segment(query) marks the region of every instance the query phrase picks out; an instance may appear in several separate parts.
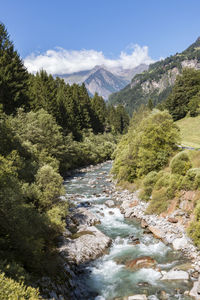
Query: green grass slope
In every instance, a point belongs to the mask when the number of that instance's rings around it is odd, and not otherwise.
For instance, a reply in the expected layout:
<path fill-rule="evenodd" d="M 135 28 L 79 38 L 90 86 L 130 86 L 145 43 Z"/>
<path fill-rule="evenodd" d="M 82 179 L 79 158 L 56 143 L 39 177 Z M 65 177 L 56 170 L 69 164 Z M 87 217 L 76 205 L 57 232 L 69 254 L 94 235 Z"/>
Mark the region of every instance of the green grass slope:
<path fill-rule="evenodd" d="M 181 140 L 182 145 L 188 146 L 189 147 L 200 148 L 200 116 L 196 116 L 198 117 L 186 117 L 176 122 L 176 123 L 180 129 L 182 142 Z"/>

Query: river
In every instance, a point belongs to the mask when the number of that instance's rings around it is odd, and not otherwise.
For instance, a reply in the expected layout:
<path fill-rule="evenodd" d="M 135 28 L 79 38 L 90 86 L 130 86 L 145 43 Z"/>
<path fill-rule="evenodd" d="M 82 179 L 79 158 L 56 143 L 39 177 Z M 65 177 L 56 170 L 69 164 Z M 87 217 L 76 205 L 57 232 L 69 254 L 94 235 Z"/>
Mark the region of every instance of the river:
<path fill-rule="evenodd" d="M 109 208 L 103 203 L 107 200 L 112 199 L 112 193 L 109 194 L 105 191 L 112 190 L 112 184 L 109 179 L 109 172 L 111 167 L 111 163 L 107 162 L 91 169 L 87 172 L 81 172 L 70 178 L 65 181 L 65 185 L 68 197 L 74 199 L 73 203 L 78 206 L 83 204 L 88 201 L 92 204 L 88 208 L 100 218 L 101 222 L 97 227 L 108 236 L 112 238 L 112 244 L 109 250 L 101 257 L 90 263 L 85 266 L 85 271 L 80 273 L 77 280 L 84 290 L 84 296 L 80 300 L 90 299 L 101 300 L 122 299 L 126 296 L 138 294 L 145 294 L 149 300 L 164 299 L 192 299 L 184 294 L 185 291 L 190 289 L 193 284 L 189 281 L 170 281 L 168 282 L 160 280 L 162 276 L 160 271 L 167 271 L 188 261 L 183 256 L 181 252 L 176 252 L 159 240 L 154 238 L 152 234 L 146 233 L 142 229 L 138 220 L 125 219 L 118 207 Z M 124 267 L 126 262 L 142 256 L 149 256 L 156 260 L 157 264 L 156 268 L 143 268 L 136 271 L 133 271 Z M 131 234 L 135 237 L 139 238 L 140 243 L 134 246 L 130 238 Z"/>

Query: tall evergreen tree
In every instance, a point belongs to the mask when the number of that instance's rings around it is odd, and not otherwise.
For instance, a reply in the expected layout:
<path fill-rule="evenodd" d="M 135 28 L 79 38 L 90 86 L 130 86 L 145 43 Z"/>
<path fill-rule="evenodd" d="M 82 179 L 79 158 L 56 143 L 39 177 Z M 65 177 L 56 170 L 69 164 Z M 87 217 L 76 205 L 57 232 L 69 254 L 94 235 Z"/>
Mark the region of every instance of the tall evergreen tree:
<path fill-rule="evenodd" d="M 8 114 L 14 113 L 18 107 L 23 106 L 28 108 L 27 86 L 28 88 L 28 72 L 24 66 L 22 61 L 18 54 L 14 49 L 14 44 L 10 41 L 9 36 L 4 24 L 0 23 L 0 103 L 4 112 Z"/>

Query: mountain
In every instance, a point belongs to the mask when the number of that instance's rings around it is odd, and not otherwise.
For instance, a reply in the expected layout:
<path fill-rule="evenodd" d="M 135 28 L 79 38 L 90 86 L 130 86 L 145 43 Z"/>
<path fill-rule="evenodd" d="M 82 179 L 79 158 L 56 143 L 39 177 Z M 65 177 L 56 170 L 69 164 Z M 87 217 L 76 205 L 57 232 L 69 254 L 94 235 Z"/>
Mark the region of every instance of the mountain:
<path fill-rule="evenodd" d="M 116 68 L 111 68 L 109 69 L 102 65 L 95 67 L 91 70 L 82 71 L 70 74 L 57 75 L 65 80 L 65 82 L 71 84 L 75 83 L 80 84 L 85 83 L 87 89 L 91 97 L 96 92 L 106 100 L 108 99 L 109 95 L 122 89 L 129 83 L 130 83 L 131 79 L 134 75 L 142 72 L 148 68 L 148 65 L 142 64 L 134 68 L 130 69 Z"/>
<path fill-rule="evenodd" d="M 130 114 L 142 104 L 147 104 L 149 99 L 151 99 L 154 105 L 154 106 L 159 103 L 166 99 L 170 93 L 175 82 L 177 75 L 181 74 L 184 68 L 191 68 L 200 69 L 200 36 L 194 43 L 181 53 L 177 53 L 174 55 L 150 65 L 148 70 L 134 76 L 130 83 L 124 88 L 120 91 L 113 94 L 109 96 L 109 102 L 113 104 L 123 104 L 127 109 Z"/>
<path fill-rule="evenodd" d="M 93 95 L 97 92 L 100 95 L 106 100 L 107 100 L 109 95 L 114 92 L 118 91 L 125 87 L 128 83 L 128 81 L 115 75 L 112 73 L 101 67 L 96 69 L 94 73 L 90 74 L 90 75 L 85 81 L 85 85 L 88 91 Z"/>

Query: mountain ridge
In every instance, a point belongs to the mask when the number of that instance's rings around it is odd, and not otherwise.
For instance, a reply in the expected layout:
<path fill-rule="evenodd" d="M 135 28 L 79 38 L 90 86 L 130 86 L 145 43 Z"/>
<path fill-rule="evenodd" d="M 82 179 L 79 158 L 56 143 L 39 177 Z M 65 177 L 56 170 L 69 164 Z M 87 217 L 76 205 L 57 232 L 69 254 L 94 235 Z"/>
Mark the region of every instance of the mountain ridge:
<path fill-rule="evenodd" d="M 181 74 L 184 68 L 191 68 L 200 69 L 200 37 L 198 37 L 197 40 L 181 53 L 177 53 L 163 60 L 154 63 L 149 66 L 148 70 L 140 74 L 136 74 L 128 85 L 120 91 L 110 95 L 109 98 L 109 102 L 115 105 L 119 104 L 123 104 L 127 109 L 130 114 L 142 104 L 147 104 L 149 99 L 151 99 L 154 105 L 154 106 L 163 101 L 169 95 L 174 84 L 177 76 Z"/>
<path fill-rule="evenodd" d="M 57 74 L 56 76 L 63 78 L 65 82 L 71 85 L 74 83 L 79 84 L 85 83 L 87 89 L 91 97 L 96 92 L 106 100 L 108 100 L 109 95 L 122 89 L 130 82 L 133 75 L 140 73 L 147 69 L 149 65 L 142 64 L 132 69 L 114 68 L 110 68 L 110 69 L 103 65 L 98 65 L 93 68 L 94 69 L 77 72 L 70 74 L 65 74 L 61 75 Z"/>

